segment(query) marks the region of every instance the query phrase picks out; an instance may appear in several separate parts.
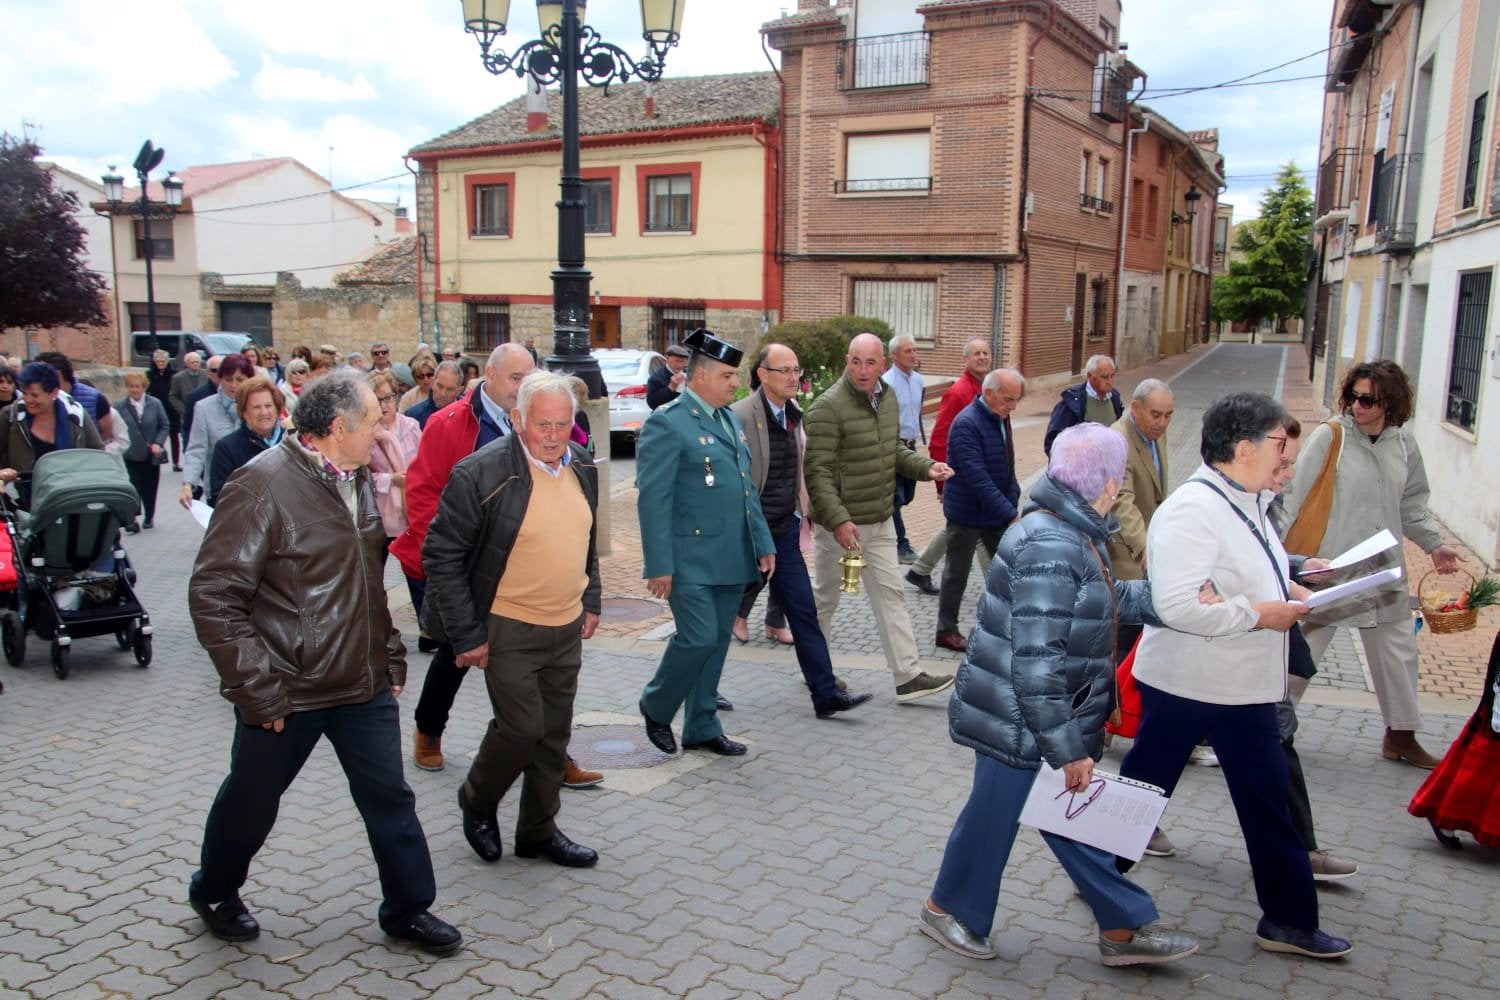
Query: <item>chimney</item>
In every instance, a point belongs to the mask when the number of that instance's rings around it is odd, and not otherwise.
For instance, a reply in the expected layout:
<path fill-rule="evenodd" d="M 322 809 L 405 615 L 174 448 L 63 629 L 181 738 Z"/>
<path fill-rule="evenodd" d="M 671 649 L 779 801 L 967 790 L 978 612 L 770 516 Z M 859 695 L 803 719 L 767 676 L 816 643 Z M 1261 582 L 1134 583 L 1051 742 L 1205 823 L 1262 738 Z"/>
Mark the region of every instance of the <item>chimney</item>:
<path fill-rule="evenodd" d="M 644 110 L 644 118 L 649 119 L 657 118 L 657 114 L 654 101 L 654 82 L 647 82 L 645 87 Z"/>
<path fill-rule="evenodd" d="M 828 0 L 798 0 L 798 12 L 814 10 L 820 10 L 829 6 Z"/>
<path fill-rule="evenodd" d="M 548 128 L 548 111 L 546 94 L 540 85 L 528 75 L 527 80 L 526 111 L 526 126 L 528 134 L 544 131 Z"/>

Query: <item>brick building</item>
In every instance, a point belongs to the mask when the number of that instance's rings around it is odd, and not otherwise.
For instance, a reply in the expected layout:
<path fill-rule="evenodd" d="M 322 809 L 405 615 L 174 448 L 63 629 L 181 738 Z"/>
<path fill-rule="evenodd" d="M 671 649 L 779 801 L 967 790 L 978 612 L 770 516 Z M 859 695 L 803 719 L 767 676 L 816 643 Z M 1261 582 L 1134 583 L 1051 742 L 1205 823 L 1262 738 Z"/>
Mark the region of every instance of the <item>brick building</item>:
<path fill-rule="evenodd" d="M 1070 377 L 1094 353 L 1114 351 L 1116 302 L 1122 258 L 1125 135 L 1129 89 L 1141 74 L 1118 50 L 1119 4 L 1110 0 L 935 0 L 841 0 L 835 5 L 799 0 L 798 11 L 762 27 L 767 43 L 782 54 L 783 187 L 778 245 L 783 263 L 785 319 L 810 319 L 851 312 L 879 317 L 915 337 L 930 371 L 955 371 L 968 339 L 986 337 L 997 362 L 1016 366 L 1029 376 Z"/>

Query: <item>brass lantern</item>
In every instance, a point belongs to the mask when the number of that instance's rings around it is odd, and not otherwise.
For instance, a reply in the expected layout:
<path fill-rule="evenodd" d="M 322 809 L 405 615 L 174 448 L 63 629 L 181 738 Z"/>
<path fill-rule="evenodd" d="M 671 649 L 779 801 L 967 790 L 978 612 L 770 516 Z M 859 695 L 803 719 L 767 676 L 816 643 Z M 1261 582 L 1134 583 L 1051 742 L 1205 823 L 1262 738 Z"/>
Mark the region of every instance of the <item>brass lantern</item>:
<path fill-rule="evenodd" d="M 857 593 L 860 575 L 867 564 L 859 548 L 849 548 L 839 560 L 842 576 L 839 590 L 844 593 Z"/>

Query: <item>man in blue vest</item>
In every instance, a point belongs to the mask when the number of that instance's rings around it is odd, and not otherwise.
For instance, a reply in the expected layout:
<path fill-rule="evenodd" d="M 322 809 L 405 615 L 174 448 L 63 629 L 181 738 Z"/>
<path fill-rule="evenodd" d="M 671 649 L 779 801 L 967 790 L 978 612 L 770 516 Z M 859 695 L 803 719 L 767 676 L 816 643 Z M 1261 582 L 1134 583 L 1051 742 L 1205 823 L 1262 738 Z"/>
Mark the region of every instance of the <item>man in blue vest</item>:
<path fill-rule="evenodd" d="M 693 331 L 683 343 L 692 353 L 681 395 L 653 412 L 640 431 L 637 454 L 638 509 L 645 578 L 651 595 L 669 602 L 677 627 L 652 680 L 645 687 L 639 705 L 650 742 L 665 754 L 677 752 L 670 721 L 683 706 L 682 748 L 702 749 L 726 756 L 744 755 L 746 747 L 724 735 L 716 704 L 717 686 L 744 587 L 759 575 L 773 573 L 776 550 L 751 477 L 750 452 L 739 420 L 730 410 L 738 385 L 742 351 L 703 329 Z"/>

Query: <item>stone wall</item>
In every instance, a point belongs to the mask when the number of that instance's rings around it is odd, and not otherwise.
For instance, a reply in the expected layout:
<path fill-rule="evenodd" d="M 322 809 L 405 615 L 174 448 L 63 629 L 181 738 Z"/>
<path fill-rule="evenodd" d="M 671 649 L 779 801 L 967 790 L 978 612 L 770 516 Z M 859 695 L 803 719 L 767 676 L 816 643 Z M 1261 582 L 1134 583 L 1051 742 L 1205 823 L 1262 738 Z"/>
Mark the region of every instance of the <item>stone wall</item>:
<path fill-rule="evenodd" d="M 293 346 L 332 343 L 346 354 L 353 350 L 367 353 L 371 344 L 380 340 L 391 344 L 394 360 L 404 361 L 417 350 L 419 325 L 416 284 L 376 285 L 343 285 L 327 288 L 305 288 L 291 272 L 280 272 L 271 293 L 273 341 L 286 361 Z M 264 286 L 244 288 L 225 284 L 218 274 L 205 273 L 200 281 L 204 303 L 222 300 L 240 300 L 265 297 Z M 214 316 L 217 310 L 205 309 L 205 316 Z"/>

